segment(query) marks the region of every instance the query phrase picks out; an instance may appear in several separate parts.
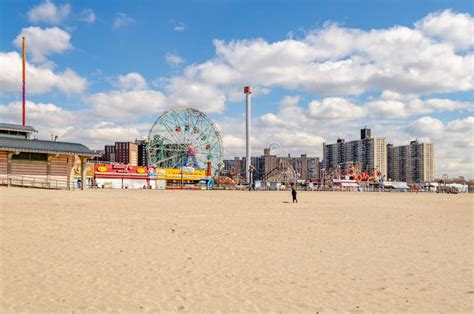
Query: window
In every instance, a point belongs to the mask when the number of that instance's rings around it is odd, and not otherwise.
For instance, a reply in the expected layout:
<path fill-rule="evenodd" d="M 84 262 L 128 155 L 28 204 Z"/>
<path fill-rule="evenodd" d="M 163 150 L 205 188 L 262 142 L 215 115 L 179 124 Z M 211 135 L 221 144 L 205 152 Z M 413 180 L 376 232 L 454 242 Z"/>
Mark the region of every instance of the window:
<path fill-rule="evenodd" d="M 21 160 L 40 161 L 47 161 L 48 154 L 37 153 L 34 153 L 22 152 L 19 154 L 13 154 L 12 159 L 15 160 Z"/>

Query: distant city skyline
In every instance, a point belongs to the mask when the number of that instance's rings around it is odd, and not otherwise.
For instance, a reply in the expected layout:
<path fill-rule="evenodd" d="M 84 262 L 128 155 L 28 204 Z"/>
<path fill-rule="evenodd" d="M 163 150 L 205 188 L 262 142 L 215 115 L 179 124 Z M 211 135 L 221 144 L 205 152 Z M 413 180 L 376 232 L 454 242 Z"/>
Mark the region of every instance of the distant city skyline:
<path fill-rule="evenodd" d="M 62 141 L 80 142 L 94 149 L 103 149 L 104 144 L 145 138 L 155 119 L 166 110 L 180 106 L 194 107 L 208 114 L 216 123 L 222 134 L 226 158 L 245 155 L 245 98 L 242 90 L 245 85 L 253 86 L 252 151 L 259 152 L 274 142 L 281 146 L 281 156 L 305 154 L 322 158 L 323 142 L 335 142 L 337 138 L 358 139 L 357 130 L 368 125 L 375 137 L 385 137 L 393 145 L 405 145 L 413 140 L 436 145 L 436 177 L 444 175 L 474 177 L 474 145 L 471 138 L 474 131 L 474 75 L 472 67 L 474 60 L 474 10 L 470 1 L 385 1 L 383 5 L 369 1 L 277 1 L 273 2 L 227 1 L 113 1 L 6 1 L 0 2 L 0 116 L 2 122 L 21 123 L 21 79 L 20 38 L 27 37 L 27 124 L 39 129 L 38 138 L 49 139 L 53 133 Z"/>

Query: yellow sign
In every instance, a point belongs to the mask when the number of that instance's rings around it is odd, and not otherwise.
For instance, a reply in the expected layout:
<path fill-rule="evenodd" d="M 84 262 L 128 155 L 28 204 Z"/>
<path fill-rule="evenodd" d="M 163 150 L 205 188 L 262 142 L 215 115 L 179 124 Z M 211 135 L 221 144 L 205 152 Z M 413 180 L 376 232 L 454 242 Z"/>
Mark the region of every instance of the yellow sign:
<path fill-rule="evenodd" d="M 145 168 L 141 167 L 139 168 L 137 168 L 136 171 L 137 173 L 142 174 L 146 172 Z"/>
<path fill-rule="evenodd" d="M 106 172 L 107 171 L 107 167 L 102 165 L 103 166 L 100 166 L 96 169 L 100 172 Z"/>
<path fill-rule="evenodd" d="M 180 169 L 169 168 L 167 169 L 163 169 L 165 170 L 165 174 L 170 175 L 182 174 Z M 195 170 L 192 172 L 186 173 L 186 175 L 187 175 L 206 176 L 206 171 L 204 170 Z"/>
<path fill-rule="evenodd" d="M 157 176 L 161 178 L 162 176 L 166 179 L 179 179 L 181 175 L 181 171 L 180 169 L 170 168 L 157 168 L 156 171 Z M 194 169 L 194 171 L 190 172 L 183 172 L 183 176 L 188 179 L 191 178 L 195 179 L 199 177 L 199 178 L 208 176 L 207 175 L 206 170 L 198 170 Z"/>

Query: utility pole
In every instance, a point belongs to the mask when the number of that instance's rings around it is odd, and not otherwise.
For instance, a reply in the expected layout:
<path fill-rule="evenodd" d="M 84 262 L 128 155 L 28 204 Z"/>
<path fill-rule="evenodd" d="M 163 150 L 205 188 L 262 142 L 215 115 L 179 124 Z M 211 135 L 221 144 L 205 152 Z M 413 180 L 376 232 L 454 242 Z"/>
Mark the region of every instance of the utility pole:
<path fill-rule="evenodd" d="M 22 37 L 22 126 L 26 126 L 26 44 L 25 37 Z"/>
<path fill-rule="evenodd" d="M 252 87 L 250 86 L 245 86 L 244 88 L 244 92 L 246 96 L 246 178 L 247 182 L 249 185 L 249 191 L 251 188 L 251 179 L 250 175 L 251 159 L 251 101 Z"/>
<path fill-rule="evenodd" d="M 181 160 L 180 175 L 181 173 L 181 190 L 183 190 L 183 178 L 184 162 L 184 155 L 182 155 Z"/>

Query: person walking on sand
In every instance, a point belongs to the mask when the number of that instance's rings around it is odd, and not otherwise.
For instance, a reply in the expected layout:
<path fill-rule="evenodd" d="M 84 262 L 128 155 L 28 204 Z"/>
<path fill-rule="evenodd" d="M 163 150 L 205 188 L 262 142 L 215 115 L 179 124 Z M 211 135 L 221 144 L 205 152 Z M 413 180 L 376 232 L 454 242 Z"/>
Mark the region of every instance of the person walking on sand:
<path fill-rule="evenodd" d="M 297 192 L 295 188 L 293 187 L 292 186 L 292 191 L 291 191 L 293 203 L 295 202 L 298 203 L 297 198 Z"/>

